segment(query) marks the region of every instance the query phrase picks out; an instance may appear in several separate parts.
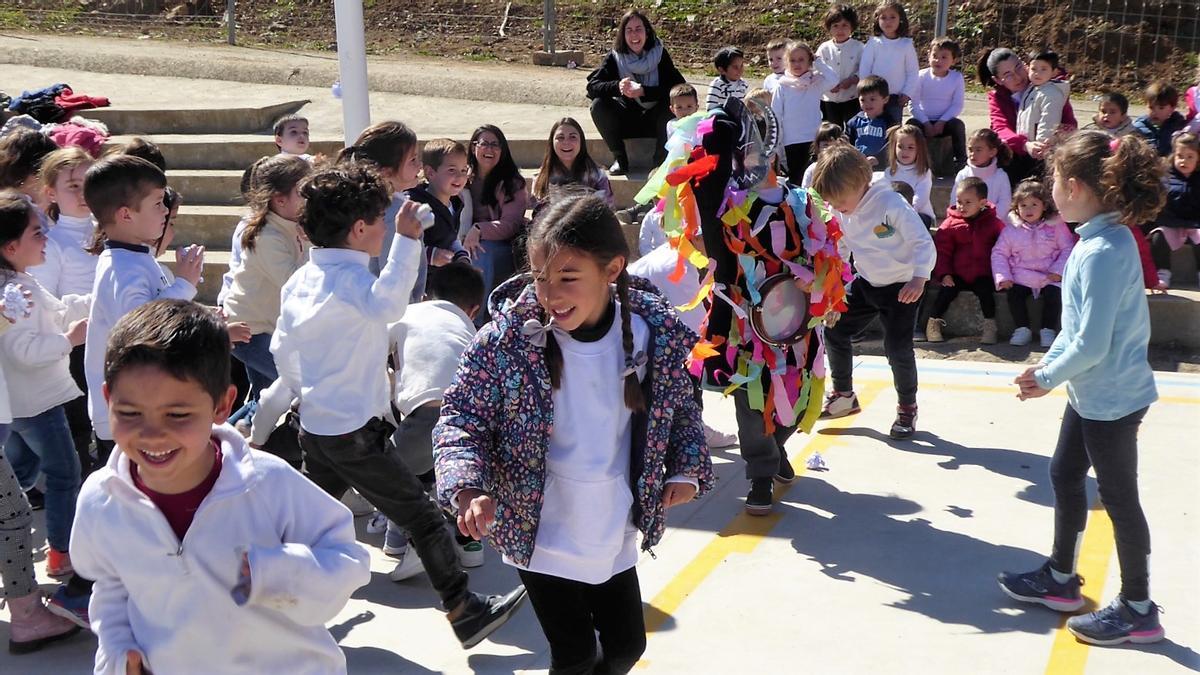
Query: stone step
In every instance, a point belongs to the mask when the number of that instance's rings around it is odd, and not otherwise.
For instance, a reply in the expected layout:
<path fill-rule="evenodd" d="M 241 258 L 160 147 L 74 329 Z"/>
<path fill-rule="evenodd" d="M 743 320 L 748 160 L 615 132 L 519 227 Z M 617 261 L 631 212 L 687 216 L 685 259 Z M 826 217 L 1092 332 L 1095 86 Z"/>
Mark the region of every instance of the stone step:
<path fill-rule="evenodd" d="M 222 277 L 228 269 L 230 251 L 212 251 L 206 250 L 203 270 L 196 301 L 208 305 L 215 305 L 222 281 Z M 158 258 L 159 262 L 164 264 L 169 268 L 174 269 L 175 263 L 175 251 L 168 251 Z"/>
<path fill-rule="evenodd" d="M 271 131 L 275 121 L 281 117 L 297 112 L 310 102 L 306 98 L 263 107 L 218 109 L 201 108 L 191 109 L 141 109 L 105 108 L 89 110 L 85 115 L 89 118 L 99 120 L 107 125 L 110 133 L 114 135 L 137 134 L 144 135 L 167 134 L 247 134 Z"/>
<path fill-rule="evenodd" d="M 229 250 L 233 230 L 246 212 L 245 206 L 213 205 L 190 205 L 185 201 L 177 217 L 174 245 L 185 245 L 196 244 L 205 246 L 209 251 Z"/>

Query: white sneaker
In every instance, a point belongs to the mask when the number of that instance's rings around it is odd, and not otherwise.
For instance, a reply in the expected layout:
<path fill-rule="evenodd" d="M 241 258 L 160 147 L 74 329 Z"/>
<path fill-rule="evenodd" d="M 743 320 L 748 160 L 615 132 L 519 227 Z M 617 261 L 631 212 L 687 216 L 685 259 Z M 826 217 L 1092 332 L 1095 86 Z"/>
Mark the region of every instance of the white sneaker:
<path fill-rule="evenodd" d="M 456 544 L 459 560 L 463 568 L 474 568 L 481 567 L 484 563 L 484 548 L 482 542 L 478 541 L 472 541 L 465 544 Z"/>
<path fill-rule="evenodd" d="M 360 494 L 352 488 L 346 491 L 341 500 L 342 503 L 350 509 L 355 517 L 364 516 L 374 513 L 376 509 Z"/>
<path fill-rule="evenodd" d="M 1057 335 L 1053 329 L 1043 328 L 1039 330 L 1040 346 L 1043 348 L 1047 348 L 1051 347 Z"/>
<path fill-rule="evenodd" d="M 704 428 L 706 443 L 710 449 L 718 449 L 732 447 L 738 444 L 738 440 L 737 435 L 721 432 L 705 424 Z"/>
<path fill-rule="evenodd" d="M 371 516 L 368 521 L 366 528 L 367 533 L 372 534 L 380 534 L 385 532 L 387 528 L 387 518 L 380 512 L 376 511 Z"/>
<path fill-rule="evenodd" d="M 415 552 L 410 550 L 389 574 L 389 578 L 394 582 L 400 582 L 418 575 L 425 571 L 423 564 L 418 556 Z"/>
<path fill-rule="evenodd" d="M 1014 331 L 1009 341 L 1009 344 L 1015 346 L 1024 346 L 1029 345 L 1032 340 L 1032 331 L 1027 327 L 1017 327 Z"/>

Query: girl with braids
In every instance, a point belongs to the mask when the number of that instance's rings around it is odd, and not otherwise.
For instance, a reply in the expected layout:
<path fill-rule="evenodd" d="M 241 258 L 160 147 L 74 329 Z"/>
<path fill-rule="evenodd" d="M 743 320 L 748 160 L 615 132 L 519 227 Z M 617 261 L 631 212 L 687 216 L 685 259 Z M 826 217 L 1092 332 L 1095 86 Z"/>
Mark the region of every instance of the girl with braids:
<path fill-rule="evenodd" d="M 998 578 L 1003 592 L 1017 600 L 1044 605 L 1059 612 L 1075 612 L 1085 605 L 1075 567 L 1087 515 L 1086 476 L 1094 466 L 1101 500 L 1112 522 L 1121 574 L 1121 592 L 1110 605 L 1090 614 L 1070 617 L 1065 625 L 1079 640 L 1098 645 L 1157 642 L 1165 636 L 1149 592 L 1150 531 L 1137 494 L 1137 429 L 1157 395 L 1147 356 L 1150 324 L 1137 247 L 1127 223 L 1152 222 L 1166 201 L 1162 166 L 1155 150 L 1137 137 L 1114 139 L 1099 131 L 1081 131 L 1057 148 L 1050 161 L 1054 172 L 1053 199 L 1066 221 L 1083 223 L 1075 230 L 1079 237 L 1062 274 L 1062 329 L 1043 359 L 1016 379 L 1022 401 L 1047 395 L 1056 386 L 1067 384 L 1068 401 L 1050 470 L 1055 496 L 1054 544 L 1051 557 L 1037 571 L 1003 574 Z"/>
<path fill-rule="evenodd" d="M 684 363 L 697 338 L 665 300 L 648 287 L 637 288 L 624 267 L 630 251 L 615 216 L 599 196 L 571 197 L 552 204 L 533 226 L 527 245 L 532 272 L 503 284 L 491 297 L 493 322 L 483 328 L 464 354 L 457 380 L 445 393 L 441 419 L 434 432 L 439 500 L 458 513 L 459 530 L 479 540 L 486 535 L 508 564 L 517 567 L 550 645 L 553 672 L 625 672 L 632 668 L 646 647 L 637 573 L 637 531 L 643 532 L 642 550 L 649 550 L 664 534 L 666 509 L 709 491 L 713 478 L 698 405 Z M 604 653 L 594 671 L 596 630 Z"/>
<path fill-rule="evenodd" d="M 307 246 L 302 237 L 298 222 L 306 201 L 300 194 L 301 183 L 312 171 L 311 163 L 299 156 L 280 154 L 258 165 L 254 174 L 253 187 L 248 196 L 251 214 L 241 236 L 242 264 L 234 271 L 230 291 L 223 302 L 227 321 L 247 323 L 251 334 L 249 341 L 235 344 L 232 355 L 244 364 L 253 395 L 269 387 L 279 376 L 270 349 L 271 337 L 280 314 L 280 292 L 286 282 L 307 260 Z M 237 418 L 252 422 L 256 399 L 246 403 L 247 410 Z"/>

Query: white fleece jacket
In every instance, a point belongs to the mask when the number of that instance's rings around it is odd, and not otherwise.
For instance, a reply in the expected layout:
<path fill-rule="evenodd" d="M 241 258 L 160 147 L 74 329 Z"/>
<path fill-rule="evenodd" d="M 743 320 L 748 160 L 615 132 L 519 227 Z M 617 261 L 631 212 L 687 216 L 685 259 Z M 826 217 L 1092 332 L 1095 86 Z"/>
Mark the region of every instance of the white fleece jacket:
<path fill-rule="evenodd" d="M 95 233 L 95 224 L 91 217 L 79 218 L 62 215 L 47 234 L 46 259 L 43 264 L 27 270 L 48 290 L 56 297 L 62 298 L 67 295 L 86 295 L 92 291 L 98 261 L 98 257 L 84 250 Z"/>
<path fill-rule="evenodd" d="M 915 277 L 929 278 L 936 261 L 936 250 L 932 238 L 917 213 L 900 194 L 893 191 L 888 183 L 876 183 L 871 185 L 852 214 L 838 213 L 843 233 L 843 241 L 853 255 L 857 273 L 873 286 L 884 286 L 897 283 L 906 283 Z"/>
<path fill-rule="evenodd" d="M 99 636 L 94 673 L 124 674 L 127 651 L 141 651 L 147 668 L 163 675 L 175 673 L 346 673 L 345 657 L 324 625 L 341 611 L 353 591 L 370 581 L 369 553 L 356 542 L 351 512 L 281 460 L 249 448 L 241 435 L 229 426 L 214 426 L 212 434 L 222 449 L 222 471 L 181 542 L 156 506 L 132 483 L 130 461 L 118 447 L 105 467 L 89 476 L 80 493 L 70 546 L 74 569 L 95 582 L 90 604 L 91 629 Z M 233 598 L 243 551 L 249 554 L 252 590 L 242 605 Z"/>
<path fill-rule="evenodd" d="M 31 316 L 19 320 L 0 337 L 0 360 L 6 373 L 13 417 L 19 419 L 35 416 L 83 395 L 69 372 L 70 354 L 73 348 L 65 334 L 72 322 L 86 318 L 90 308 L 91 295 L 68 295 L 60 300 L 28 273 L 18 273 L 13 280 L 32 293 Z"/>

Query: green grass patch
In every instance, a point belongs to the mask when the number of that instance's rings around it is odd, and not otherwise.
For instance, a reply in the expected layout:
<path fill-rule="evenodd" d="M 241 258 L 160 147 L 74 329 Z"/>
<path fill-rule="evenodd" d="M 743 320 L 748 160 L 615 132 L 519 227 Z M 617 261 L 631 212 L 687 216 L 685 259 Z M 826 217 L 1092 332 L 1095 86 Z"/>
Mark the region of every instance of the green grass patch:
<path fill-rule="evenodd" d="M 30 23 L 24 13 L 18 9 L 5 7 L 0 7 L 0 27 L 5 28 L 24 28 Z"/>

